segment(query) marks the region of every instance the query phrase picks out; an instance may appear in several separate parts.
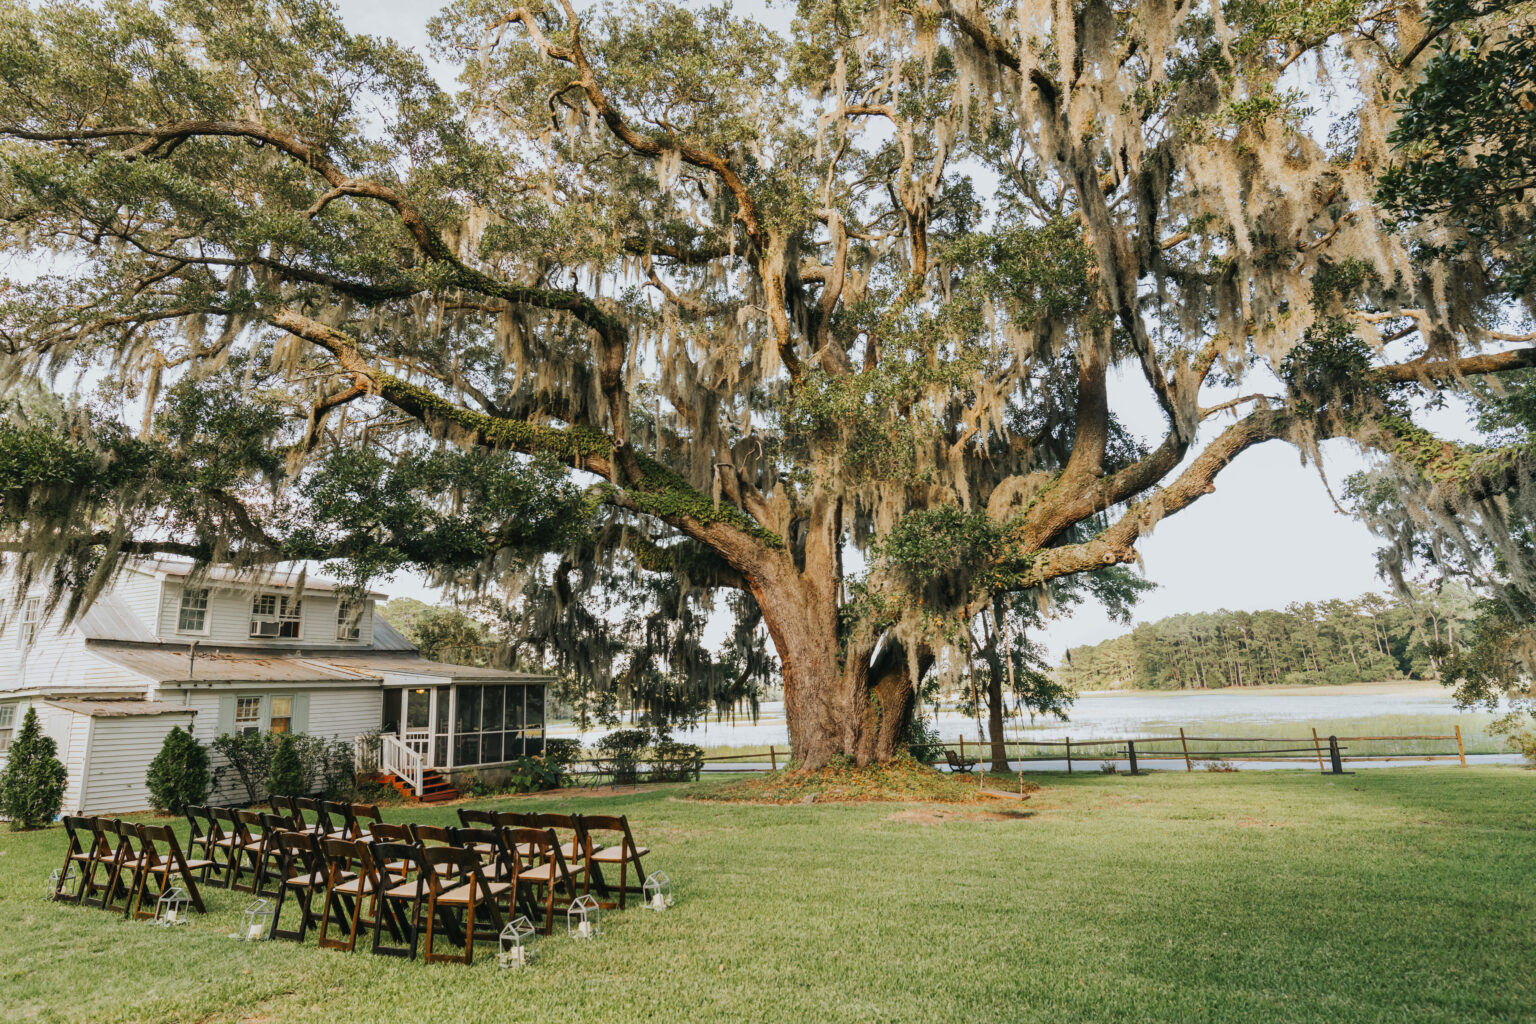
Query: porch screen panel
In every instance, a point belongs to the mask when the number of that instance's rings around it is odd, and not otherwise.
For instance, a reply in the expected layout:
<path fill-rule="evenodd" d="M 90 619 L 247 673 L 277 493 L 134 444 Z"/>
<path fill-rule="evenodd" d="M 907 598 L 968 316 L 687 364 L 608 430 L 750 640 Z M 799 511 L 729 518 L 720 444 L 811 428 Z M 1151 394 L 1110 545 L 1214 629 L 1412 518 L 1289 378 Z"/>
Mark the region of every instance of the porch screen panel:
<path fill-rule="evenodd" d="M 530 754 L 542 753 L 544 748 L 545 704 L 545 691 L 543 686 L 527 686 L 526 690 L 525 709 L 525 751 Z"/>
<path fill-rule="evenodd" d="M 524 711 L 524 687 L 519 685 L 511 685 L 506 688 L 506 723 L 505 756 L 509 759 L 525 756 L 523 739 Z"/>
<path fill-rule="evenodd" d="M 482 686 L 456 686 L 455 741 L 454 765 L 471 765 L 483 763 L 480 756 L 480 738 L 482 703 Z"/>
<path fill-rule="evenodd" d="M 434 756 L 434 764 L 441 766 L 447 765 L 450 715 L 451 688 L 442 687 L 437 690 L 437 709 L 435 725 Z"/>

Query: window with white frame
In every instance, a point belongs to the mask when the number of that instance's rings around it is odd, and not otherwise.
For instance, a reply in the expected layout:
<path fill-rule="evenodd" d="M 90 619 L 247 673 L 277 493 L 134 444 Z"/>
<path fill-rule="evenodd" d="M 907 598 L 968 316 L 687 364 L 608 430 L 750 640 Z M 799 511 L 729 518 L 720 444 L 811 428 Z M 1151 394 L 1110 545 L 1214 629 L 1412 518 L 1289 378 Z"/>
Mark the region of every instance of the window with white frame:
<path fill-rule="evenodd" d="M 289 595 L 270 594 L 260 594 L 253 599 L 249 635 L 254 638 L 296 638 L 300 637 L 301 600 L 293 599 Z"/>
<path fill-rule="evenodd" d="M 261 728 L 261 699 L 258 695 L 251 697 L 237 697 L 236 702 L 234 726 L 236 735 L 258 733 Z"/>
<path fill-rule="evenodd" d="M 338 600 L 337 631 L 337 640 L 357 640 L 361 638 L 362 603 L 345 597 Z"/>
<path fill-rule="evenodd" d="M 41 619 L 41 597 L 28 597 L 23 604 L 22 617 L 18 637 L 19 646 L 23 648 L 30 647 L 35 641 Z"/>
<path fill-rule="evenodd" d="M 193 589 L 182 590 L 180 602 L 177 627 L 178 632 L 189 633 L 206 633 L 209 592 L 207 588 Z"/>
<path fill-rule="evenodd" d="M 0 753 L 5 753 L 11 744 L 15 723 L 17 704 L 0 704 Z"/>

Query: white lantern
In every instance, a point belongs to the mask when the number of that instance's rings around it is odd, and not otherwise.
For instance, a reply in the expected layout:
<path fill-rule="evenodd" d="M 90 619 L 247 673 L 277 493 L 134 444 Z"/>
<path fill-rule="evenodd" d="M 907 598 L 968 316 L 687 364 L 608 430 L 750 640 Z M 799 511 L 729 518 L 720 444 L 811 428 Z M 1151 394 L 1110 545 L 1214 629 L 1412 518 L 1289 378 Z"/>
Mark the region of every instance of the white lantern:
<path fill-rule="evenodd" d="M 179 887 L 172 887 L 161 893 L 157 903 L 154 924 L 166 926 L 184 925 L 188 922 L 191 902 L 185 890 Z"/>
<path fill-rule="evenodd" d="M 643 886 L 644 898 L 644 907 L 649 910 L 662 911 L 673 905 L 674 901 L 669 876 L 664 873 L 657 871 L 648 876 Z"/>
<path fill-rule="evenodd" d="M 536 930 L 528 917 L 520 916 L 509 922 L 500 934 L 497 960 L 499 967 L 506 969 L 523 968 L 532 957 L 532 946 Z"/>
<path fill-rule="evenodd" d="M 601 909 L 596 899 L 589 894 L 582 894 L 572 902 L 567 912 L 568 934 L 572 937 L 580 939 L 594 939 L 600 934 Z"/>
<path fill-rule="evenodd" d="M 274 911 L 269 900 L 265 898 L 259 898 L 252 903 L 243 914 L 241 928 L 236 937 L 244 941 L 262 941 L 269 938 L 271 926 L 274 918 Z"/>
<path fill-rule="evenodd" d="M 45 894 L 45 899 L 52 900 L 59 898 L 60 891 L 78 879 L 78 874 L 72 862 L 67 868 L 62 871 L 58 868 L 53 869 L 49 877 Z"/>

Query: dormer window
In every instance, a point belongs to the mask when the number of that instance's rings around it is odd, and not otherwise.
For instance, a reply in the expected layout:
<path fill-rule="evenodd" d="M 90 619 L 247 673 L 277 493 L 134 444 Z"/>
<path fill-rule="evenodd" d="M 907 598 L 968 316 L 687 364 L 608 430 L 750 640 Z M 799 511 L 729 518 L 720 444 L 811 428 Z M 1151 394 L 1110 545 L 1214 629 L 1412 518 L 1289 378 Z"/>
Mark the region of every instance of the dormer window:
<path fill-rule="evenodd" d="M 253 599 L 250 626 L 250 637 L 255 638 L 271 639 L 276 638 L 299 638 L 302 601 L 278 594 L 260 594 Z"/>
<path fill-rule="evenodd" d="M 177 631 L 183 633 L 207 633 L 207 617 L 209 589 L 184 589 L 181 594 L 178 616 Z"/>
<path fill-rule="evenodd" d="M 338 602 L 337 627 L 337 640 L 352 641 L 361 639 L 361 630 L 362 606 L 360 602 L 342 597 Z"/>

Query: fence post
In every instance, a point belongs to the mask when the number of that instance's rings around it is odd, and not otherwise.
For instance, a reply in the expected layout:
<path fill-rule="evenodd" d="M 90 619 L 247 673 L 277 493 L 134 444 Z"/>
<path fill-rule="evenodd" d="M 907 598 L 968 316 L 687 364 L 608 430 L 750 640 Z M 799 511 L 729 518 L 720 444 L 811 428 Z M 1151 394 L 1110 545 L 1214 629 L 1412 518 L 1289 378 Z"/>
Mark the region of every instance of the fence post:
<path fill-rule="evenodd" d="M 1459 724 L 1455 725 L 1455 733 L 1458 746 L 1458 752 L 1461 766 L 1466 767 L 1466 759 L 1461 732 Z"/>
<path fill-rule="evenodd" d="M 1343 767 L 1341 753 L 1336 735 L 1329 735 L 1329 747 L 1332 770 L 1332 774 L 1345 774 Z"/>
<path fill-rule="evenodd" d="M 1316 731 L 1315 727 L 1312 727 L 1312 731 L 1320 772 L 1326 772 L 1325 768 L 1320 740 Z"/>
<path fill-rule="evenodd" d="M 1180 731 L 1181 744 L 1183 748 L 1184 757 L 1186 761 L 1186 768 L 1188 772 L 1192 772 L 1192 766 L 1187 745 L 1184 728 L 1181 726 Z"/>
<path fill-rule="evenodd" d="M 1138 769 L 1134 740 L 1127 740 L 1129 764 L 1129 774 L 1133 776 L 1141 775 Z"/>
<path fill-rule="evenodd" d="M 1071 743 L 1069 735 L 1066 739 L 1066 751 L 1067 769 L 1069 774 L 1073 772 L 1072 765 Z"/>
<path fill-rule="evenodd" d="M 774 745 L 770 745 L 771 770 L 777 771 L 776 758 L 776 750 Z"/>
<path fill-rule="evenodd" d="M 959 761 L 963 764 L 965 760 L 965 740 L 963 734 L 959 738 Z"/>

